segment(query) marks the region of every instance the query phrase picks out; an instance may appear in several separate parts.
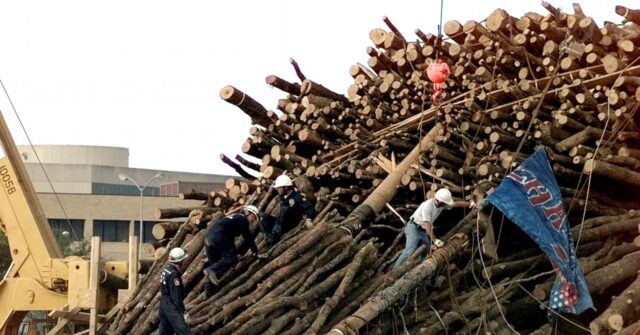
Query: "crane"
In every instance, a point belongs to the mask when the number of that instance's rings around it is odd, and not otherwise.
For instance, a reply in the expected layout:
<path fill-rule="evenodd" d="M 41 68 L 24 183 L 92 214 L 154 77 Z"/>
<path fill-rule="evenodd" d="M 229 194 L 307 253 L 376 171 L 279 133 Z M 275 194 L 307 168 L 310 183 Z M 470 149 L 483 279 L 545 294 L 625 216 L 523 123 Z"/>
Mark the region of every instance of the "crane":
<path fill-rule="evenodd" d="M 91 242 L 91 259 L 72 256 L 63 258 L 23 162 L 3 116 L 0 111 L 0 142 L 6 156 L 0 160 L 0 178 L 2 182 L 0 194 L 0 229 L 6 234 L 9 244 L 12 263 L 0 285 L 0 335 L 16 335 L 24 316 L 30 311 L 55 311 L 50 316 L 58 317 L 65 322 L 59 322 L 53 330 L 63 329 L 66 323 L 74 319 L 84 310 L 90 310 L 89 321 L 89 334 L 99 333 L 98 316 L 99 310 L 108 310 L 115 314 L 113 307 L 118 305 L 113 300 L 104 298 L 109 288 L 99 285 L 99 281 L 112 276 L 113 273 L 119 274 L 123 282 L 129 272 L 129 291 L 136 286 L 137 266 L 137 253 L 130 251 L 129 264 L 125 262 L 110 262 L 100 267 L 100 241 L 98 237 L 94 237 Z M 130 249 L 136 250 L 136 238 L 130 238 Z"/>

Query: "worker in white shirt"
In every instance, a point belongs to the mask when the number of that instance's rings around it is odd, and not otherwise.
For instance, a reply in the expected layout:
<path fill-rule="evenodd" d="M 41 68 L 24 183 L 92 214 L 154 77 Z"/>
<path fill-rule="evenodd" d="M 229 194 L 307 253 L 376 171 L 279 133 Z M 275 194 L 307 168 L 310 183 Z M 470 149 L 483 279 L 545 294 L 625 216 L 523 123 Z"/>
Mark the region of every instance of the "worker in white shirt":
<path fill-rule="evenodd" d="M 421 245 L 425 245 L 431 249 L 435 249 L 444 246 L 444 242 L 434 237 L 433 226 L 435 221 L 441 213 L 443 209 L 475 207 L 475 203 L 466 201 L 454 201 L 451 193 L 448 189 L 442 188 L 436 192 L 434 198 L 424 201 L 413 214 L 405 227 L 405 248 L 395 263 L 394 268 L 398 267 Z M 433 246 L 430 242 L 433 241 Z"/>

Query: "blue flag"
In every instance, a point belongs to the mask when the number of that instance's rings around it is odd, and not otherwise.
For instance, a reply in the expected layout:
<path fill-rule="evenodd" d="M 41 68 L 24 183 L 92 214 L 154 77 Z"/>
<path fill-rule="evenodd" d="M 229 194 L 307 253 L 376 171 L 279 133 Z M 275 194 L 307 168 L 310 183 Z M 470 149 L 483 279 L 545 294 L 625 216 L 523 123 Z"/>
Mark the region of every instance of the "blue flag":
<path fill-rule="evenodd" d="M 550 166 L 545 149 L 538 150 L 505 178 L 496 189 L 486 200 L 499 209 L 502 213 L 530 236 L 550 259 L 558 276 L 555 281 L 551 291 L 549 306 L 558 311 L 579 314 L 589 308 L 593 308 L 593 303 L 585 280 L 576 258 L 571 231 L 560 191 Z"/>

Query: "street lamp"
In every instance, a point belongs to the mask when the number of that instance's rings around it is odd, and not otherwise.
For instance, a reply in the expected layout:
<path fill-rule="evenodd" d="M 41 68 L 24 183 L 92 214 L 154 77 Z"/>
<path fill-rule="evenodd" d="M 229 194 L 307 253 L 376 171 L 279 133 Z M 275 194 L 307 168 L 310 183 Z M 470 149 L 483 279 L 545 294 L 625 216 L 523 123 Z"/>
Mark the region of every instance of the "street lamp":
<path fill-rule="evenodd" d="M 145 189 L 153 180 L 162 178 L 164 175 L 160 172 L 159 172 L 147 180 L 144 186 L 140 187 L 136 181 L 130 177 L 124 174 L 119 174 L 118 176 L 120 180 L 124 182 L 129 181 L 137 187 L 140 192 L 140 210 L 139 233 L 139 259 L 142 259 L 143 232 L 143 198 Z"/>

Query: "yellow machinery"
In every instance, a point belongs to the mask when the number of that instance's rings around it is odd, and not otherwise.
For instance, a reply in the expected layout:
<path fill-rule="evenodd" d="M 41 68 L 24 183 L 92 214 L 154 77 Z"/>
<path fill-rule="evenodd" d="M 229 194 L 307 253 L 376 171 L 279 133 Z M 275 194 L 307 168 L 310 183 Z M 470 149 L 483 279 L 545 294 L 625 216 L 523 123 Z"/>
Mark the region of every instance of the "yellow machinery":
<path fill-rule="evenodd" d="M 100 247 L 99 238 L 94 237 L 91 244 L 91 260 L 75 257 L 63 258 L 28 175 L 4 118 L 0 111 L 0 141 L 4 150 L 6 157 L 0 160 L 0 177 L 2 181 L 0 196 L 0 227 L 7 236 L 13 262 L 0 285 L 0 335 L 15 335 L 27 311 L 53 311 L 50 315 L 61 320 L 48 334 L 54 334 L 63 329 L 67 322 L 83 318 L 87 322 L 87 314 L 81 311 L 89 309 L 89 334 L 97 334 L 100 330 L 98 311 L 102 310 L 109 311 L 112 316 L 117 309 L 110 306 L 104 297 L 105 291 L 98 284 L 100 277 L 106 277 L 106 272 L 99 271 Z M 129 288 L 135 287 L 135 282 L 137 271 L 135 267 L 112 263 L 108 266 L 111 273 L 120 271 L 120 276 L 126 276 L 127 271 L 132 274 L 129 283 Z M 130 252 L 129 265 L 137 264 L 136 253 Z M 136 250 L 136 238 L 130 238 L 130 249 Z"/>

